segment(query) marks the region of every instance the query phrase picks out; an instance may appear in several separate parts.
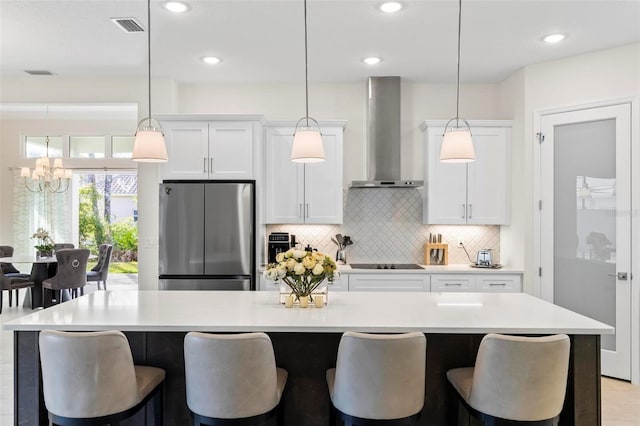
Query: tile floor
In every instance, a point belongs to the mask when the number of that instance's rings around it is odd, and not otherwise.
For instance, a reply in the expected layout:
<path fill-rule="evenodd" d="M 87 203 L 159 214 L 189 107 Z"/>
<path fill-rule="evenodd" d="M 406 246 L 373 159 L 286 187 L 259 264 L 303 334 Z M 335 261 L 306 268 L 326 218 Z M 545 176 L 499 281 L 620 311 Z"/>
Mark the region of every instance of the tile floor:
<path fill-rule="evenodd" d="M 640 386 L 632 385 L 627 382 L 606 378 L 602 378 L 602 390 L 603 426 L 640 426 Z M 11 332 L 0 330 L 0 426 L 13 426 L 13 337 Z M 135 276 L 113 276 L 109 275 L 109 290 L 128 290 L 137 288 Z M 4 297 L 5 304 L 0 319 L 0 324 L 30 313 L 31 309 L 8 307 L 8 298 Z M 86 292 L 96 291 L 96 285 L 87 285 Z M 25 292 L 21 291 L 21 299 Z"/>

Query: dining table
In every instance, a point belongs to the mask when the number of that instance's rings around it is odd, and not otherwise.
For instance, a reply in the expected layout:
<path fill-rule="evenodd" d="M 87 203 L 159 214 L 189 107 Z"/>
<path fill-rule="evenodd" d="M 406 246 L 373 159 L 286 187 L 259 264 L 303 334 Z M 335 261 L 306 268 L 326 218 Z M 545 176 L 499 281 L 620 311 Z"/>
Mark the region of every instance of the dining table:
<path fill-rule="evenodd" d="M 52 292 L 44 292 L 42 285 L 43 281 L 55 275 L 57 268 L 57 260 L 55 255 L 48 257 L 16 256 L 12 257 L 4 257 L 0 258 L 0 263 L 23 264 L 32 264 L 29 280 L 34 282 L 34 287 L 31 289 L 33 298 L 25 297 L 23 304 L 24 307 L 30 307 L 33 309 L 51 305 Z M 68 291 L 66 295 L 63 294 L 63 299 L 69 299 Z"/>

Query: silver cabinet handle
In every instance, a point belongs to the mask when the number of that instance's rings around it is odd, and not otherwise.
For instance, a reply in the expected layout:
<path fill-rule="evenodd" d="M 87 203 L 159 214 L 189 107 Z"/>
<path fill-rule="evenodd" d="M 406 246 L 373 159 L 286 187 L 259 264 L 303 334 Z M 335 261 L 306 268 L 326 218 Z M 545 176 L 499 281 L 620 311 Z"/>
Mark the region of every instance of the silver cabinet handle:
<path fill-rule="evenodd" d="M 488 285 L 493 286 L 506 286 L 506 283 L 491 283 Z"/>
<path fill-rule="evenodd" d="M 303 217 L 303 206 L 301 202 L 299 205 L 299 212 L 298 217 Z"/>
<path fill-rule="evenodd" d="M 207 173 L 207 159 L 205 156 L 203 159 L 203 173 Z"/>
<path fill-rule="evenodd" d="M 308 218 L 309 216 L 309 205 L 310 204 L 306 203 L 306 212 L 305 217 Z"/>
<path fill-rule="evenodd" d="M 459 283 L 445 283 L 445 286 L 460 286 L 463 284 Z"/>
<path fill-rule="evenodd" d="M 466 217 L 466 204 L 462 204 L 463 209 L 463 213 L 462 218 L 465 219 Z"/>
<path fill-rule="evenodd" d="M 606 275 L 615 277 L 620 280 L 627 280 L 628 278 L 628 274 L 625 272 L 619 272 L 616 274 L 608 274 Z"/>
<path fill-rule="evenodd" d="M 214 171 L 214 157 L 210 157 L 210 172 L 213 173 Z"/>
<path fill-rule="evenodd" d="M 472 204 L 469 204 L 468 207 L 468 218 L 471 219 L 472 217 Z"/>

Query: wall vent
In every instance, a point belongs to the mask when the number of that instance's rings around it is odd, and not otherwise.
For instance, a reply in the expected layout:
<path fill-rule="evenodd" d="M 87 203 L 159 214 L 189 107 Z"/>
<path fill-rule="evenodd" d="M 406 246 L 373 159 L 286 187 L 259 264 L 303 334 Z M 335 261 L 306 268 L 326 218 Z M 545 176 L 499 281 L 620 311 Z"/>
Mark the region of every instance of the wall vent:
<path fill-rule="evenodd" d="M 24 70 L 27 74 L 34 75 L 54 75 L 53 73 L 47 70 Z"/>
<path fill-rule="evenodd" d="M 140 32 L 144 32 L 144 30 L 140 23 L 134 18 L 109 18 L 113 22 L 125 32 L 130 33 Z"/>

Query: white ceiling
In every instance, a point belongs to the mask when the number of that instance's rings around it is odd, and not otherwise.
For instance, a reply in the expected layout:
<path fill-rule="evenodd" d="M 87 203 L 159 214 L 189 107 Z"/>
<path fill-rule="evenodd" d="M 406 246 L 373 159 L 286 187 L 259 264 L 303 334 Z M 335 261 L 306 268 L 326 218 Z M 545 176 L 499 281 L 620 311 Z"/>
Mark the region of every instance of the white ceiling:
<path fill-rule="evenodd" d="M 191 10 L 178 16 L 165 10 L 162 1 L 151 0 L 152 74 L 157 77 L 168 77 L 180 82 L 299 82 L 304 80 L 303 0 L 188 0 Z M 406 8 L 395 15 L 385 15 L 377 9 L 378 0 L 308 0 L 309 60 L 309 79 L 313 82 L 360 82 L 370 75 L 398 75 L 410 81 L 432 83 L 455 82 L 456 60 L 457 0 L 402 0 Z M 640 41 L 640 0 L 535 1 L 515 0 L 463 0 L 461 80 L 468 83 L 499 82 L 522 66 Z M 127 34 L 109 20 L 114 17 L 134 17 L 146 28 L 146 0 L 0 0 L 0 72 L 2 77 L 24 75 L 27 69 L 48 70 L 59 76 L 146 76 L 146 33 Z M 545 45 L 540 37 L 553 32 L 569 33 L 568 40 L 556 45 Z M 206 66 L 198 60 L 205 55 L 220 56 L 224 61 L 216 66 Z M 382 56 L 385 60 L 376 67 L 364 65 L 360 60 L 370 55 Z"/>

